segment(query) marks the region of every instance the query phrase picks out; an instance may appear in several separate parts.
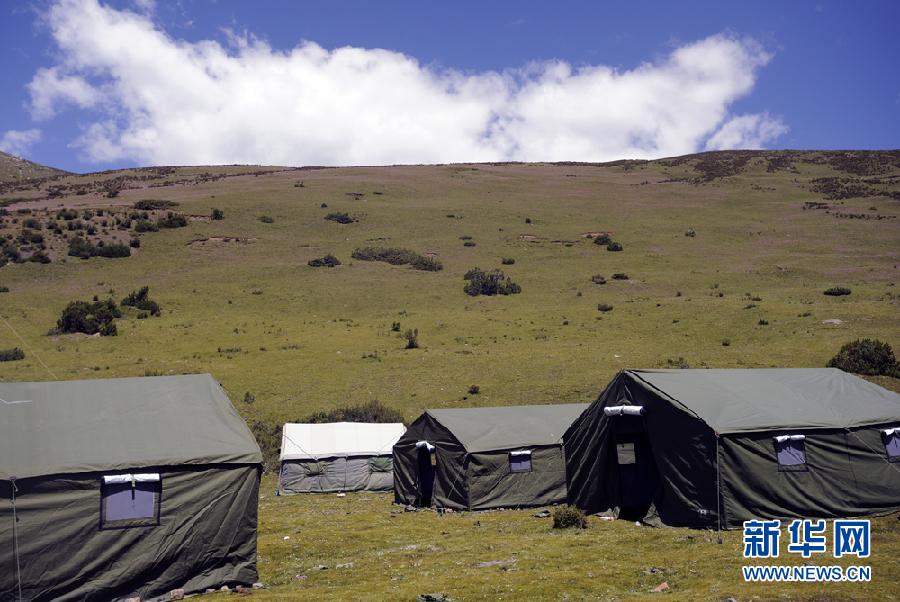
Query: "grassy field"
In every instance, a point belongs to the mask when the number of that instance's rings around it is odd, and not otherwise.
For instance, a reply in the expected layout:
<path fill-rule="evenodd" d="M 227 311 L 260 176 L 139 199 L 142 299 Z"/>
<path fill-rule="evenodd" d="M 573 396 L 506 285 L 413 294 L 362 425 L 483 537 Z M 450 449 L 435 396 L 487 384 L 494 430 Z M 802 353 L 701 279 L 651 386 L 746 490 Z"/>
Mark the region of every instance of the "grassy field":
<path fill-rule="evenodd" d="M 705 367 L 823 366 L 846 341 L 869 336 L 900 346 L 898 267 L 900 260 L 900 202 L 900 161 L 894 152 L 855 162 L 839 155 L 764 153 L 718 154 L 679 160 L 607 165 L 469 165 L 287 170 L 217 167 L 70 176 L 0 196 L 10 212 L 26 207 L 124 207 L 142 199 L 172 200 L 185 215 L 205 216 L 215 207 L 224 211 L 224 221 L 193 219 L 186 228 L 141 235 L 141 247 L 134 257 L 10 264 L 0 269 L 0 349 L 23 347 L 25 360 L 0 364 L 0 380 L 45 380 L 209 371 L 223 383 L 244 417 L 272 425 L 316 411 L 376 399 L 400 409 L 409 420 L 431 407 L 591 401 L 617 371 L 627 367 Z M 885 598 L 900 579 L 897 518 L 877 521 L 873 583 L 865 586 L 747 586 L 738 581 L 739 534 L 728 533 L 722 546 L 704 531 L 639 529 L 629 524 L 598 522 L 586 532 L 551 533 L 548 523 L 524 512 L 437 516 L 428 512 L 392 514 L 388 497 L 372 495 L 275 498 L 267 479 L 260 520 L 261 578 L 274 587 L 259 598 L 303 594 L 312 599 L 406 599 L 426 591 L 443 591 L 459 599 L 628 598 L 667 580 L 672 598 Z M 146 284 L 163 310 L 160 318 L 118 320 L 118 337 L 47 336 L 68 301 L 123 296 Z M 354 248 L 392 245 L 435 255 L 444 265 L 439 273 L 350 259 Z M 509 297 L 468 297 L 462 275 L 472 267 L 504 269 L 523 290 Z M 582 235 L 606 231 L 625 248 L 613 253 Z M 392 323 L 419 330 L 420 349 L 408 350 Z M 848 194 L 823 191 L 821 179 L 838 177 L 857 187 Z M 307 261 L 333 252 L 344 264 L 335 268 L 310 268 Z M 117 197 L 106 198 L 98 181 L 120 177 Z M 506 569 L 474 567 L 478 561 L 519 559 Z M 322 218 L 337 210 L 359 219 L 343 225 Z M 823 290 L 838 285 L 852 288 L 849 296 L 824 296 Z M 47 198 L 48 186 L 70 186 L 61 197 Z M 596 273 L 607 277 L 603 286 L 590 281 Z M 897 390 L 897 381 L 883 377 L 880 382 Z M 309 572 L 317 564 L 329 564 L 329 570 Z M 829 207 L 804 208 L 812 200 Z"/>

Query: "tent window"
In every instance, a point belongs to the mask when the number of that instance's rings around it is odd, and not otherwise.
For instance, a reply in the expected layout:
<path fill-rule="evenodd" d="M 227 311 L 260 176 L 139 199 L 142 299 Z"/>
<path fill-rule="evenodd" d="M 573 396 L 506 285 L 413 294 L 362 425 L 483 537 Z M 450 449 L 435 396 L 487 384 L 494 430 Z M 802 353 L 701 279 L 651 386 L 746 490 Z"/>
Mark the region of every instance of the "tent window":
<path fill-rule="evenodd" d="M 509 454 L 509 458 L 510 472 L 514 473 L 523 472 L 532 472 L 532 458 L 531 451 L 511 451 Z"/>
<path fill-rule="evenodd" d="M 159 474 L 104 475 L 101 490 L 101 528 L 118 528 L 154 526 L 159 524 L 159 515 L 161 491 L 161 483 Z"/>
<path fill-rule="evenodd" d="M 774 445 L 780 471 L 807 471 L 807 464 L 805 446 L 805 435 L 782 435 L 774 438 Z"/>
<path fill-rule="evenodd" d="M 302 464 L 304 471 L 306 476 L 319 476 L 325 474 L 325 462 L 319 462 L 313 461 L 311 462 L 306 462 Z"/>
<path fill-rule="evenodd" d="M 376 473 L 388 473 L 392 471 L 392 457 L 385 457 L 381 456 L 372 458 L 369 463 L 371 472 Z"/>
<path fill-rule="evenodd" d="M 882 435 L 888 460 L 892 462 L 900 462 L 900 427 L 893 428 L 882 430 Z"/>

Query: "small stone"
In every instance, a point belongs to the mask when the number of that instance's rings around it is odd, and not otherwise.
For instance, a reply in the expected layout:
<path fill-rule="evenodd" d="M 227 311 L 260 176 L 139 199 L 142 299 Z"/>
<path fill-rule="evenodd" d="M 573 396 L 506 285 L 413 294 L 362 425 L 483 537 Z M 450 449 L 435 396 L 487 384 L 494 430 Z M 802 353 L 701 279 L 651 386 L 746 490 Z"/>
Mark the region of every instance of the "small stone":
<path fill-rule="evenodd" d="M 417 602 L 452 602 L 451 598 L 445 594 L 441 593 L 425 593 L 417 596 Z"/>
<path fill-rule="evenodd" d="M 407 505 L 404 509 L 405 512 L 415 512 L 419 509 L 418 508 L 412 505 Z"/>
<path fill-rule="evenodd" d="M 290 536 L 284 536 L 283 539 L 285 541 L 289 540 L 290 538 Z"/>
<path fill-rule="evenodd" d="M 215 593 L 217 590 L 213 588 L 208 588 L 203 592 L 206 594 Z"/>
<path fill-rule="evenodd" d="M 180 600 L 184 599 L 185 593 L 185 589 L 176 589 L 169 592 L 170 600 Z"/>
<path fill-rule="evenodd" d="M 298 581 L 307 579 L 307 577 L 306 575 L 298 574 L 293 577 L 294 580 L 298 580 Z"/>
<path fill-rule="evenodd" d="M 544 510 L 532 515 L 536 518 L 546 518 L 550 516 L 551 514 L 548 510 Z"/>
<path fill-rule="evenodd" d="M 346 493 L 338 493 L 337 492 L 336 497 L 346 497 Z"/>
<path fill-rule="evenodd" d="M 665 581 L 660 584 L 654 588 L 653 587 L 652 592 L 657 593 L 661 593 L 670 589 L 669 585 L 668 585 L 667 581 Z"/>
<path fill-rule="evenodd" d="M 125 599 L 125 602 L 141 602 L 141 599 L 138 597 L 131 597 Z"/>
<path fill-rule="evenodd" d="M 518 561 L 515 559 L 511 559 L 507 560 L 497 560 L 481 562 L 476 564 L 476 568 L 485 568 L 497 566 L 498 567 L 507 567 L 516 563 Z"/>
<path fill-rule="evenodd" d="M 228 585 L 224 585 L 219 588 L 219 591 L 226 592 L 232 591 Z"/>
<path fill-rule="evenodd" d="M 326 565 L 319 565 L 312 567 L 311 570 L 327 570 L 329 567 Z"/>
<path fill-rule="evenodd" d="M 252 584 L 252 588 L 255 589 L 262 589 L 265 587 L 263 583 L 261 582 L 256 582 Z"/>
<path fill-rule="evenodd" d="M 346 562 L 348 563 L 337 564 L 335 568 L 338 569 L 350 569 L 354 567 L 354 563 L 352 562 Z"/>

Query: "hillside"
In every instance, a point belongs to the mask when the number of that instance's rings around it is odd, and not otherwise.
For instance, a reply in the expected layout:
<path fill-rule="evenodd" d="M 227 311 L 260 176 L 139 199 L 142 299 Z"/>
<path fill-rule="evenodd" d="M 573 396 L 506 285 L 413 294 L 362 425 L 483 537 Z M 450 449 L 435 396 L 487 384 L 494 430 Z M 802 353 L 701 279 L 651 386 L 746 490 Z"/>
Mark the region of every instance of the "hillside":
<path fill-rule="evenodd" d="M 224 384 L 240 412 L 263 434 L 316 411 L 376 399 L 401 410 L 409 421 L 430 407 L 591 401 L 618 370 L 628 367 L 716 367 L 823 366 L 845 342 L 874 336 L 900 349 L 900 269 L 900 152 L 741 151 L 603 164 L 492 164 L 339 168 L 159 167 L 63 177 L 0 187 L 0 232 L 20 241 L 26 218 L 38 221 L 43 242 L 17 242 L 21 258 L 0 268 L 0 309 L 0 350 L 21 346 L 26 359 L 0 363 L 0 380 L 70 379 L 209 371 Z M 892 517 L 877 524 L 876 580 L 865 585 L 748 587 L 738 580 L 739 534 L 729 533 L 724 547 L 709 543 L 709 534 L 684 530 L 636 530 L 628 524 L 600 524 L 584 533 L 550 534 L 548 525 L 523 512 L 441 518 L 429 513 L 391 515 L 390 497 L 374 495 L 293 499 L 272 498 L 273 481 L 267 477 L 261 509 L 261 574 L 276 594 L 338 599 L 349 596 L 402 597 L 437 589 L 465 599 L 583 596 L 626 597 L 668 580 L 677 598 L 824 594 L 874 599 L 897 574 L 898 525 Z M 123 297 L 145 285 L 163 310 L 147 320 L 130 311 L 116 321 L 118 336 L 48 335 L 69 301 Z M 507 296 L 471 296 L 464 291 L 468 269 L 502 269 L 522 290 Z M 97 243 L 140 241 L 129 257 L 79 259 L 65 254 L 76 233 Z M 353 258 L 364 247 L 399 247 L 441 265 L 437 271 Z M 136 222 L 165 220 L 168 212 L 186 217 L 184 226 L 137 232 Z M 473 568 L 474 561 L 504 559 L 514 553 L 521 559 L 514 571 Z M 135 217 L 134 202 L 169 201 L 168 207 Z M 354 561 L 356 569 L 309 572 L 311 566 Z M 642 552 L 637 566 L 615 555 L 626 544 Z M 331 254 L 342 262 L 338 267 L 310 267 L 307 262 Z M 593 241 L 604 233 L 623 247 L 617 253 Z M 418 329 L 419 349 L 406 349 L 405 330 Z M 26 261 L 44 245 L 50 263 Z M 612 576 L 600 590 L 590 589 L 603 570 Z M 850 295 L 824 295 L 831 287 L 847 287 Z M 649 566 L 665 567 L 664 577 L 643 571 Z M 65 207 L 78 210 L 71 220 L 60 216 Z"/>
<path fill-rule="evenodd" d="M 0 151 L 0 183 L 5 182 L 27 180 L 42 178 L 65 174 L 68 172 L 54 168 L 38 164 L 16 156 Z"/>

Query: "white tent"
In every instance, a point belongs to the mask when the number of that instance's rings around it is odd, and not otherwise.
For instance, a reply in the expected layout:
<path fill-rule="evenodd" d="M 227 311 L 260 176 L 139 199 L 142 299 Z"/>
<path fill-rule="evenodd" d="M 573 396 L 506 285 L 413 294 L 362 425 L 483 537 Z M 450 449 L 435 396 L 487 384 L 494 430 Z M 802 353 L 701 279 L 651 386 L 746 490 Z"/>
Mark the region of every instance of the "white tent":
<path fill-rule="evenodd" d="M 402 423 L 362 423 L 341 422 L 320 424 L 292 423 L 284 424 L 280 460 L 279 494 L 314 492 L 362 490 L 389 490 L 393 489 L 392 454 L 393 446 L 406 430 Z"/>

